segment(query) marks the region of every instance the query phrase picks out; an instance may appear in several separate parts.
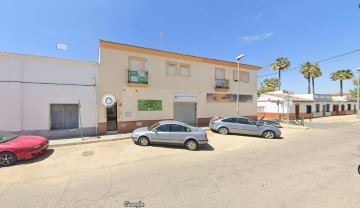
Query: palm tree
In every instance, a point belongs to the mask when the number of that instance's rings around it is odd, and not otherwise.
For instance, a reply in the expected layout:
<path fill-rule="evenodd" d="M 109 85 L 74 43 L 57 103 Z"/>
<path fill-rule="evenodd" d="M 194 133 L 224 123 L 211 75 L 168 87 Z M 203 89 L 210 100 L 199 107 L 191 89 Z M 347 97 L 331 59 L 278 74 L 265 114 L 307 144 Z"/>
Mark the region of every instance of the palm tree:
<path fill-rule="evenodd" d="M 352 79 L 354 75 L 352 71 L 349 69 L 346 69 L 342 70 L 338 70 L 332 73 L 331 73 L 330 77 L 333 81 L 340 80 L 340 96 L 343 96 L 343 85 L 342 81 L 345 80 Z"/>
<path fill-rule="evenodd" d="M 260 93 L 264 93 L 274 91 L 278 88 L 278 79 L 276 78 L 269 78 L 271 79 L 266 79 L 261 82 L 260 84 L 261 86 L 259 90 L 257 91 Z"/>
<path fill-rule="evenodd" d="M 314 66 L 313 70 L 311 74 L 312 82 L 312 90 L 314 95 L 315 93 L 315 88 L 314 79 L 319 77 L 322 76 L 322 72 L 319 65 L 317 64 L 319 63 L 315 63 Z"/>
<path fill-rule="evenodd" d="M 300 73 L 303 74 L 304 78 L 308 80 L 308 94 L 310 94 L 311 93 L 311 89 L 310 85 L 312 81 L 312 92 L 314 95 L 315 93 L 315 86 L 314 79 L 323 75 L 322 74 L 320 67 L 317 63 L 309 62 L 304 62 L 301 66 L 301 68 Z"/>
<path fill-rule="evenodd" d="M 311 73 L 313 70 L 313 63 L 309 62 L 304 62 L 301 66 L 300 73 L 303 74 L 304 78 L 308 80 L 308 94 L 312 93 L 311 92 L 311 88 L 310 86 L 311 82 L 310 78 L 311 80 Z"/>
<path fill-rule="evenodd" d="M 278 77 L 279 83 L 278 89 L 280 90 L 281 84 L 281 70 L 287 69 L 291 66 L 291 62 L 287 59 L 289 58 L 280 57 L 278 58 L 277 58 L 275 62 L 271 64 L 271 69 L 274 71 L 278 70 L 279 74 L 279 79 Z"/>

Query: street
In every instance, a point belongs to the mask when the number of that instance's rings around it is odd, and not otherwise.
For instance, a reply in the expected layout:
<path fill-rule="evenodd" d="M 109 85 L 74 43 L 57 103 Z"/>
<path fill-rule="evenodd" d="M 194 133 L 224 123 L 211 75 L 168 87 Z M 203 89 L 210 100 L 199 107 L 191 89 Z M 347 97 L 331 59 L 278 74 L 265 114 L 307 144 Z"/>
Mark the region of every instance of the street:
<path fill-rule="evenodd" d="M 43 156 L 27 161 L 20 161 L 16 165 L 0 169 L 0 207 L 115 207 L 206 207 L 352 207 L 360 207 L 360 176 L 357 169 L 360 164 L 360 122 L 337 122 L 335 117 L 333 122 L 312 122 L 310 130 L 298 129 L 282 129 L 282 139 L 268 139 L 239 135 L 222 135 L 208 131 L 209 145 L 201 147 L 199 151 L 189 151 L 181 147 L 157 146 L 142 147 L 134 144 L 131 139 L 116 141 L 50 148 Z"/>

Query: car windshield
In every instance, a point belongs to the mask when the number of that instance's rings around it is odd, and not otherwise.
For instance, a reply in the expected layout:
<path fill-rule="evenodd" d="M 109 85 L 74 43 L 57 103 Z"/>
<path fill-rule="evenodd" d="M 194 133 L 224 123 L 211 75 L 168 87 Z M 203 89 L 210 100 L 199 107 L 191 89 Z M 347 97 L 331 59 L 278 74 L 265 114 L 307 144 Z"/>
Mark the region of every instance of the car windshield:
<path fill-rule="evenodd" d="M 156 123 L 148 127 L 148 130 L 151 131 L 155 128 L 161 124 L 158 123 L 160 122 Z"/>
<path fill-rule="evenodd" d="M 18 136 L 9 132 L 0 131 L 0 143 L 6 142 L 11 140 L 17 137 Z"/>

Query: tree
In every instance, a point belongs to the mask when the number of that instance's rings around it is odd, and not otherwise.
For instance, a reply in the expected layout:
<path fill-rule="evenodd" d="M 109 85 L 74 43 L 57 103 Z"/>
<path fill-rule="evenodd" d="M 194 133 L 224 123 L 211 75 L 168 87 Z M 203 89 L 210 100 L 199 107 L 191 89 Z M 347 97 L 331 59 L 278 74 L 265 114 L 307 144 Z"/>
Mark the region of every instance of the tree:
<path fill-rule="evenodd" d="M 313 66 L 314 65 L 310 62 L 304 62 L 301 66 L 300 73 L 303 74 L 303 77 L 308 80 L 308 94 L 312 93 L 311 92 L 311 80 L 310 82 L 311 78 L 311 73 Z"/>
<path fill-rule="evenodd" d="M 352 97 L 357 97 L 358 95 L 358 85 L 360 81 L 360 79 L 353 79 L 353 81 L 354 89 L 350 89 L 349 91 Z"/>
<path fill-rule="evenodd" d="M 345 80 L 352 79 L 354 75 L 352 71 L 349 69 L 346 69 L 342 70 L 338 70 L 332 73 L 331 73 L 330 77 L 332 80 L 333 81 L 340 80 L 340 96 L 343 96 L 343 80 Z"/>
<path fill-rule="evenodd" d="M 278 76 L 279 83 L 278 88 L 279 91 L 281 88 L 281 70 L 287 69 L 291 66 L 291 62 L 287 59 L 289 58 L 280 57 L 276 59 L 274 63 L 271 64 L 271 69 L 274 71 L 278 71 L 279 75 Z"/>
<path fill-rule="evenodd" d="M 271 79 L 266 79 L 261 82 L 260 84 L 261 86 L 259 90 L 258 89 L 258 93 L 264 93 L 274 91 L 278 88 L 279 83 L 277 78 L 269 78 Z"/>
<path fill-rule="evenodd" d="M 322 76 L 322 72 L 319 65 L 317 63 L 309 62 L 304 62 L 301 66 L 300 73 L 303 74 L 304 78 L 308 80 L 308 94 L 310 94 L 311 93 L 311 89 L 310 85 L 312 81 L 312 92 L 314 95 L 315 93 L 315 83 L 314 79 L 318 77 Z"/>
<path fill-rule="evenodd" d="M 315 83 L 314 79 L 319 77 L 322 76 L 322 72 L 319 65 L 316 63 L 315 63 L 313 71 L 311 74 L 312 78 L 311 76 L 312 80 L 312 89 L 314 95 L 315 93 Z"/>

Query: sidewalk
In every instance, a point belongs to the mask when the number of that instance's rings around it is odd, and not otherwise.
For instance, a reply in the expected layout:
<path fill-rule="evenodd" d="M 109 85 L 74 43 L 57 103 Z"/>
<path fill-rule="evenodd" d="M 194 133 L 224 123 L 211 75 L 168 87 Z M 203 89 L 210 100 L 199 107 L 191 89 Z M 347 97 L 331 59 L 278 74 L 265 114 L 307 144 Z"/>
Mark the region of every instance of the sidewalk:
<path fill-rule="evenodd" d="M 59 139 L 49 140 L 49 147 L 53 147 L 66 146 L 82 144 L 87 144 L 101 142 L 112 141 L 128 139 L 131 139 L 131 133 L 123 133 L 125 134 L 120 134 L 106 135 L 90 137 L 78 138 Z"/>

